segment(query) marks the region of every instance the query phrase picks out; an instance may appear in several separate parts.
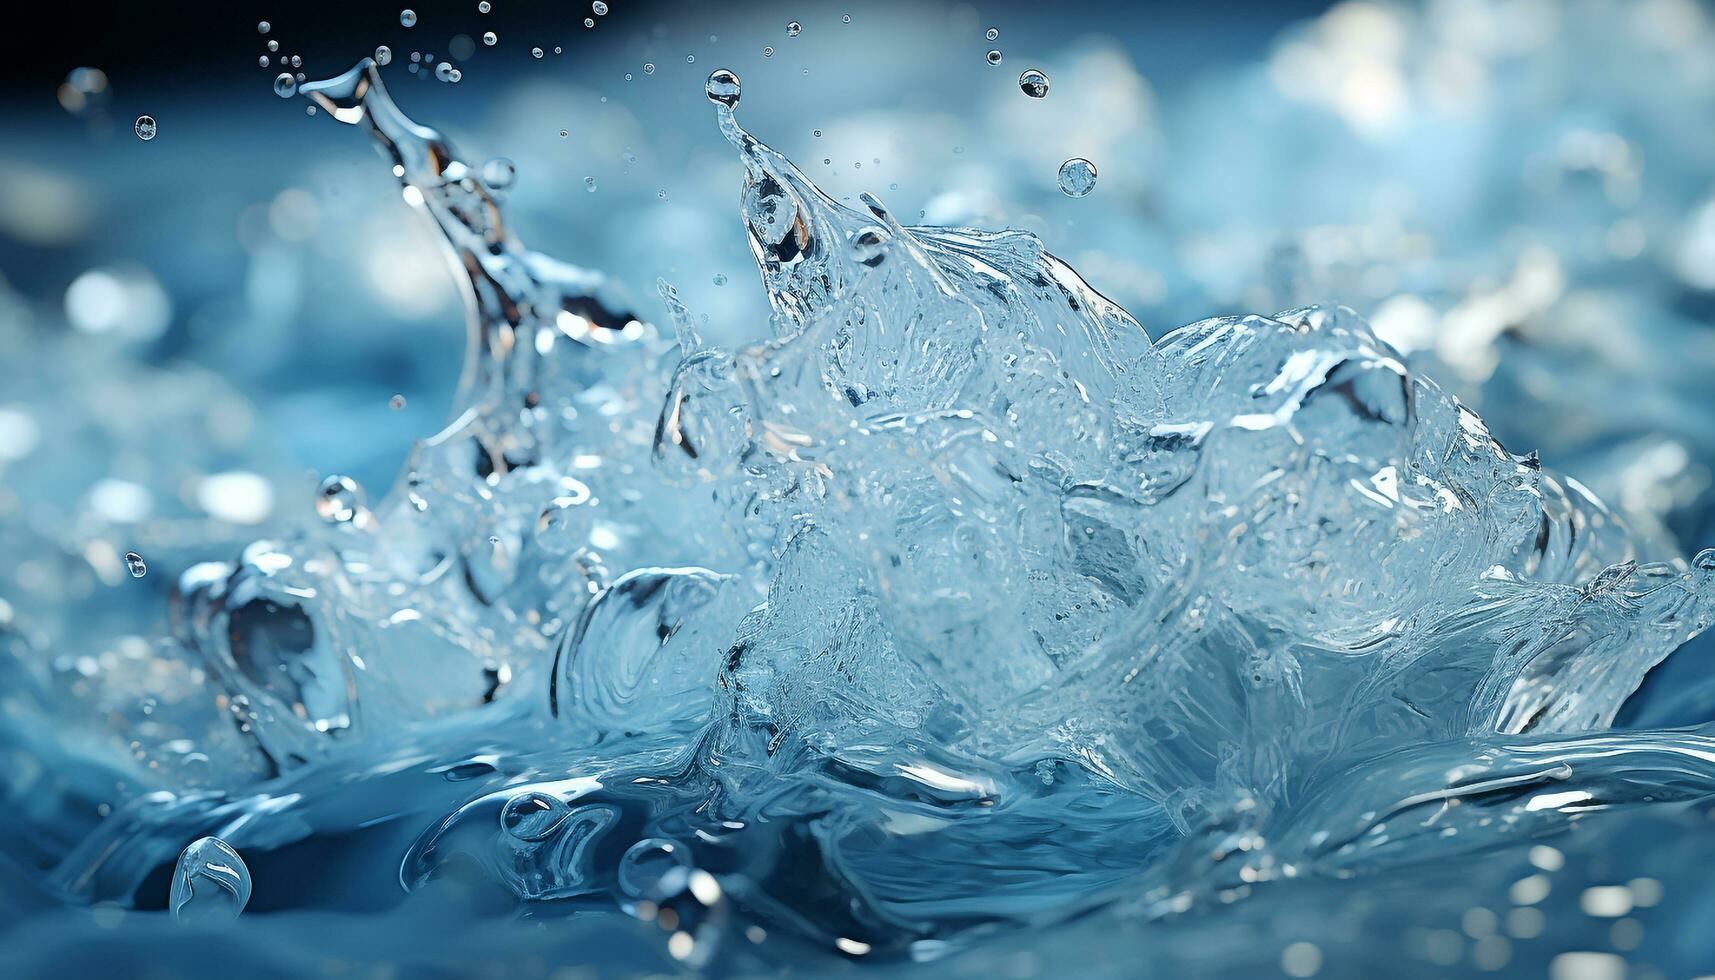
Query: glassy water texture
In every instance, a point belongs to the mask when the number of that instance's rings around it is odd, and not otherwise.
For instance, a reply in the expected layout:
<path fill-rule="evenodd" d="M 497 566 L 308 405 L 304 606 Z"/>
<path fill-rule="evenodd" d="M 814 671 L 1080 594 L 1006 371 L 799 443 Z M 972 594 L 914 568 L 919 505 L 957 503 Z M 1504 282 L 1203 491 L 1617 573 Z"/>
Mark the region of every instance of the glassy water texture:
<path fill-rule="evenodd" d="M 418 965 L 459 954 L 615 970 L 834 971 L 875 963 L 932 975 L 1132 975 L 1141 956 L 1171 973 L 1351 975 L 1461 968 L 1573 977 L 1636 975 L 1682 976 L 1715 964 L 1705 931 L 1715 728 L 1614 729 L 1647 674 L 1715 617 L 1715 553 L 1662 554 L 1574 480 L 1501 446 L 1481 419 L 1339 306 L 1205 320 L 1154 337 L 1025 232 L 906 226 L 874 195 L 845 207 L 740 124 L 741 79 L 720 69 L 707 82 L 717 124 L 744 164 L 740 214 L 773 315 L 771 339 L 735 348 L 705 343 L 702 318 L 660 282 L 671 324 L 646 323 L 601 276 L 525 248 L 505 217 L 512 170 L 474 165 L 439 132 L 404 115 L 368 59 L 343 76 L 296 86 L 324 114 L 375 141 L 408 203 L 438 228 L 469 309 L 466 368 L 444 429 L 418 442 L 397 485 L 381 494 L 330 476 L 315 501 L 322 521 L 188 570 L 172 593 L 153 680 L 129 758 L 111 758 L 76 729 L 133 683 L 114 669 L 69 685 L 32 673 L 37 641 L 0 620 L 10 701 L 7 736 L 40 772 L 11 791 L 4 831 L 29 838 L 25 882 L 148 950 L 201 942 L 225 956 L 195 969 L 287 973 L 313 964 L 316 929 L 347 956 Z M 111 814 L 90 809 L 115 779 L 134 790 Z M 146 553 L 116 564 L 142 577 Z"/>

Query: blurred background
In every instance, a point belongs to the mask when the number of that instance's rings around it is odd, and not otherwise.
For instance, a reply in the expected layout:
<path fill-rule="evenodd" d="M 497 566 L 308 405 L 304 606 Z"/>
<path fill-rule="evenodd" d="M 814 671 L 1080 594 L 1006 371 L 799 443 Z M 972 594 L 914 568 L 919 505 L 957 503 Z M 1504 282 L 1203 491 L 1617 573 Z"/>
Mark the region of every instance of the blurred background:
<path fill-rule="evenodd" d="M 464 328 L 453 276 L 365 136 L 273 91 L 280 72 L 327 78 L 387 45 L 387 80 L 404 111 L 445 131 L 468 157 L 512 159 L 511 222 L 528 246 L 618 278 L 645 312 L 664 320 L 654 280 L 669 279 L 719 343 L 767 335 L 767 309 L 737 216 L 741 171 L 702 94 L 708 71 L 725 66 L 744 78 L 743 121 L 837 198 L 871 190 L 907 221 L 1029 229 L 1157 335 L 1203 316 L 1342 302 L 1368 318 L 1421 369 L 1473 404 L 1514 452 L 1535 450 L 1634 518 L 1655 558 L 1715 544 L 1710 472 L 1715 455 L 1715 16 L 1700 0 L 1431 0 L 1427 2 L 1100 3 L 785 2 L 549 4 L 453 2 L 389 3 L 26 5 L 0 77 L 0 446 L 0 618 L 118 583 L 125 550 L 143 552 L 166 573 L 233 549 L 277 522 L 308 519 L 316 480 L 342 472 L 381 492 L 414 439 L 438 427 L 459 371 Z M 1068 157 L 1088 157 L 1100 171 L 1094 193 L 1077 200 L 1060 193 L 1055 173 Z M 1047 98 L 1025 98 L 1018 75 L 1034 67 L 1050 76 Z"/>

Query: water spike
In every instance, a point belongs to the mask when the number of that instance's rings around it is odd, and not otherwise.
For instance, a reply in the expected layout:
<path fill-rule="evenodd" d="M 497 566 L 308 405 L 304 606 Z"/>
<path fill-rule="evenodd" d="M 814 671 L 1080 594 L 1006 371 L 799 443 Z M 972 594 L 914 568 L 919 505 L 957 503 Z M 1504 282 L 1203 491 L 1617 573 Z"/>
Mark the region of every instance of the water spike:
<path fill-rule="evenodd" d="M 688 357 L 705 346 L 702 339 L 693 322 L 691 313 L 681 299 L 676 287 L 663 278 L 658 277 L 656 281 L 657 289 L 667 307 L 681 351 L 681 357 Z"/>

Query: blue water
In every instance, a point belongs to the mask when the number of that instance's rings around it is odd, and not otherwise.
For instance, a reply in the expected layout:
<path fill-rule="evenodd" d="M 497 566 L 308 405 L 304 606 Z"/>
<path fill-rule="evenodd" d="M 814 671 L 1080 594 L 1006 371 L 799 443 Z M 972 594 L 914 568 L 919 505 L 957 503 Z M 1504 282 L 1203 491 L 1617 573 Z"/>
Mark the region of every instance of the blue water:
<path fill-rule="evenodd" d="M 84 495 L 94 522 L 168 505 L 172 475 L 126 459 L 124 413 L 181 448 L 169 464 L 200 515 L 148 522 L 126 538 L 71 536 L 15 504 L 5 515 L 4 616 L 7 898 L 6 952 L 29 974 L 142 958 L 176 974 L 422 973 L 807 975 L 872 970 L 980 976 L 1325 975 L 1685 976 L 1715 968 L 1707 862 L 1715 749 L 1701 634 L 1715 615 L 1715 554 L 1708 536 L 1697 225 L 1666 260 L 1682 290 L 1622 269 L 1635 229 L 1605 221 L 1599 262 L 1547 220 L 1499 273 L 1465 280 L 1403 231 L 1356 265 L 1398 260 L 1390 286 L 1358 274 L 1354 309 L 1329 302 L 1148 330 L 1030 232 L 901 219 L 877 192 L 838 201 L 744 126 L 740 77 L 718 68 L 705 85 L 713 120 L 738 160 L 738 210 L 768 321 L 741 342 L 665 279 L 647 307 L 603 274 L 526 248 L 511 218 L 512 168 L 482 163 L 400 109 L 368 62 L 298 90 L 323 124 L 374 142 L 405 201 L 434 227 L 467 311 L 468 351 L 443 427 L 417 442 L 390 489 L 328 474 L 307 520 L 246 534 L 267 457 L 234 422 L 244 404 L 217 382 L 87 360 L 84 340 L 6 325 L 35 371 L 16 375 L 34 446 L 113 447 L 116 477 L 90 491 L 67 456 L 31 457 L 22 500 Z M 1650 236 L 1657 227 L 1629 145 L 1575 127 L 1558 180 L 1596 172 L 1604 199 Z M 1314 231 L 1270 251 L 1261 296 L 1288 305 L 1353 273 Z M 1346 7 L 1282 41 L 1362 62 L 1414 15 Z M 1333 105 L 1371 137 L 1391 123 L 1387 103 Z M 1595 319 L 1610 363 L 1563 353 Z M 1561 41 L 1592 37 L 1618 8 L 1593 5 Z M 1124 169 L 1106 164 L 1085 205 L 1125 190 Z M 1508 425 L 1541 436 L 1542 454 L 1509 451 Z M 1494 53 L 1497 79 L 1537 51 Z M 1651 15 L 1686 32 L 1685 10 L 1664 3 Z M 1437 309 L 1443 279 L 1467 291 Z"/>

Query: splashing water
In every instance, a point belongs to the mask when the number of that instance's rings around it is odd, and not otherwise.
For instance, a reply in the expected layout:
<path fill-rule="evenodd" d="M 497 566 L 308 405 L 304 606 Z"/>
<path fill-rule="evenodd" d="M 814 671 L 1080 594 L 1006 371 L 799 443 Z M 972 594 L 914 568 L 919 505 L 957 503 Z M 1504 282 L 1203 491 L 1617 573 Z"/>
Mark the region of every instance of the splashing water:
<path fill-rule="evenodd" d="M 1435 875 L 1454 867 L 1482 894 L 1505 895 L 1529 847 L 1595 848 L 1715 797 L 1715 730 L 1609 731 L 1647 671 L 1711 622 L 1715 552 L 1644 562 L 1627 528 L 1577 484 L 1501 447 L 1480 420 L 1339 307 L 1202 321 L 1155 338 L 1025 232 L 903 226 L 875 196 L 843 207 L 737 122 L 741 80 L 723 68 L 705 86 L 720 129 L 744 164 L 740 215 L 773 312 L 771 339 L 731 349 L 708 346 L 673 286 L 660 282 L 672 339 L 633 313 L 602 277 L 524 248 L 498 195 L 512 168 L 474 168 L 440 133 L 405 116 L 368 60 L 343 76 L 297 87 L 328 116 L 369 133 L 458 270 L 471 325 L 464 372 L 445 428 L 417 443 L 397 484 L 370 508 L 353 480 L 329 476 L 315 498 L 322 521 L 185 573 L 171 601 L 177 645 L 218 691 L 157 717 L 145 757 L 222 721 L 197 766 L 86 760 L 142 790 L 39 863 L 46 886 L 68 900 L 162 908 L 154 883 L 170 869 L 172 913 L 234 916 L 251 897 L 247 858 L 272 909 L 393 908 L 479 885 L 490 900 L 432 909 L 505 922 L 605 916 L 651 924 L 635 961 L 735 973 L 844 957 L 899 966 L 965 956 L 971 969 L 1053 938 L 1057 971 L 1090 976 L 1117 929 L 1166 954 L 1265 909 L 1328 907 L 1354 877 L 1397 890 L 1339 920 L 1356 933 L 1428 916 Z M 1323 955 L 1280 942 L 1264 952 L 1299 973 Z M 41 709 L 76 724 L 78 702 Z M 40 792 L 86 793 L 70 778 Z"/>

